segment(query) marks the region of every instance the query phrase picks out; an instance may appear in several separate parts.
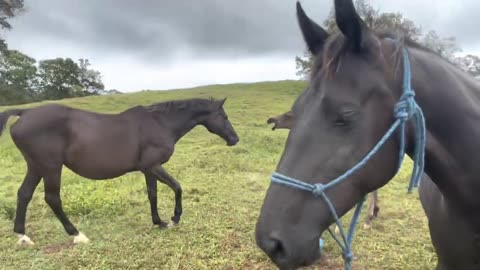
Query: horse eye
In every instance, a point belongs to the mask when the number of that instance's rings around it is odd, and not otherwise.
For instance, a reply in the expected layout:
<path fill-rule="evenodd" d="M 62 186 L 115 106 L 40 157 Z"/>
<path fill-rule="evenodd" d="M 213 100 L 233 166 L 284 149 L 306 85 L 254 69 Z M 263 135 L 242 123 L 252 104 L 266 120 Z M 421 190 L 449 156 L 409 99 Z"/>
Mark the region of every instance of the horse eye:
<path fill-rule="evenodd" d="M 340 112 L 334 122 L 335 127 L 336 126 L 343 127 L 348 125 L 352 122 L 353 122 L 355 118 L 356 112 L 352 110 L 345 110 L 341 112 Z"/>

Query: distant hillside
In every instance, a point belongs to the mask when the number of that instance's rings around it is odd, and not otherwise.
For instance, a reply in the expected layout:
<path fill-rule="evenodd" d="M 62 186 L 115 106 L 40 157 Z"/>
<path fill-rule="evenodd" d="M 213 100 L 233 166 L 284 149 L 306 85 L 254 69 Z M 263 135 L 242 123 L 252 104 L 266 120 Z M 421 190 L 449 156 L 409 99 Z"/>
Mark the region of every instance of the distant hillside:
<path fill-rule="evenodd" d="M 118 94 L 122 94 L 124 93 L 115 89 L 110 89 L 112 90 L 98 90 L 98 93 L 101 95 L 107 95 Z"/>
<path fill-rule="evenodd" d="M 106 91 L 99 96 L 91 96 L 65 99 L 53 101 L 45 101 L 21 105 L 4 106 L 0 106 L 0 112 L 6 108 L 29 107 L 47 103 L 58 103 L 89 110 L 104 112 L 117 112 L 136 105 L 145 105 L 157 102 L 176 99 L 183 99 L 197 97 L 212 97 L 219 98 L 228 97 L 227 108 L 233 104 L 242 104 L 242 100 L 247 104 L 251 103 L 252 97 L 259 98 L 256 102 L 261 101 L 262 106 L 270 106 L 283 111 L 289 109 L 294 99 L 304 88 L 305 82 L 299 81 L 285 80 L 285 81 L 245 83 L 214 85 L 210 85 L 191 88 L 166 90 L 153 90 L 128 93 L 124 93 L 114 89 Z"/>

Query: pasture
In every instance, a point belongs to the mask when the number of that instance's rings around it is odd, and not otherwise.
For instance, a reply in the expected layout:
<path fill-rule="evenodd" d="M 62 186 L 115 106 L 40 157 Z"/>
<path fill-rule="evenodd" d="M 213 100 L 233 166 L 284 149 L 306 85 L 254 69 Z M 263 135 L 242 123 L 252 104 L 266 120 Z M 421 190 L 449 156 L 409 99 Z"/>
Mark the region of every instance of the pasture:
<path fill-rule="evenodd" d="M 144 178 L 141 173 L 132 173 L 112 181 L 92 181 L 84 179 L 64 168 L 61 194 L 64 208 L 73 223 L 91 239 L 89 244 L 75 246 L 43 199 L 43 185 L 39 185 L 28 208 L 26 228 L 36 246 L 21 249 L 15 245 L 17 239 L 12 230 L 16 203 L 16 193 L 25 173 L 25 162 L 13 144 L 7 131 L 0 139 L 0 269 L 239 269 L 275 269 L 265 254 L 255 245 L 254 228 L 269 181 L 269 177 L 280 158 L 288 130 L 272 131 L 266 121 L 268 117 L 287 111 L 296 97 L 305 86 L 303 82 L 282 81 L 260 83 L 207 86 L 190 89 L 163 91 L 146 91 L 130 94 L 69 99 L 60 102 L 74 107 L 113 114 L 140 103 L 144 105 L 165 100 L 212 96 L 216 98 L 228 97 L 225 108 L 241 140 L 235 147 L 226 147 L 225 142 L 202 127 L 197 127 L 177 144 L 174 155 L 164 166 L 183 186 L 183 215 L 179 226 L 164 231 L 152 226 Z M 425 215 L 420 205 L 417 189 L 413 194 L 407 194 L 411 163 L 408 159 L 396 178 L 379 191 L 380 212 L 371 229 L 365 231 L 361 226 L 365 218 L 365 206 L 353 245 L 355 269 L 433 269 L 437 259 L 430 241 Z M 312 269 L 340 269 L 343 264 L 339 249 L 330 236 L 325 234 L 325 258 Z M 160 216 L 168 221 L 173 212 L 174 194 L 167 186 L 159 184 L 158 198 Z M 349 221 L 351 212 L 341 220 Z"/>

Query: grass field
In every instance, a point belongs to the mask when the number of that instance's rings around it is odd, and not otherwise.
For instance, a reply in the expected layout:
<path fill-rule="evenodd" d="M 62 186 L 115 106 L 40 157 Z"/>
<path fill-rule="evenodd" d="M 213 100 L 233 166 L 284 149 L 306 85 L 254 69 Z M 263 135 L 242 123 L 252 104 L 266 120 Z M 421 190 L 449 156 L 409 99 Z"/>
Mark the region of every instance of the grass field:
<path fill-rule="evenodd" d="M 225 107 L 240 138 L 239 145 L 227 148 L 224 141 L 199 126 L 177 144 L 175 153 L 165 167 L 182 185 L 184 192 L 184 212 L 180 225 L 170 230 L 160 230 L 152 226 L 144 178 L 140 173 L 132 173 L 115 180 L 105 181 L 92 181 L 81 178 L 67 169 L 63 171 L 62 194 L 63 206 L 72 222 L 91 239 L 88 245 L 72 246 L 71 239 L 43 200 L 43 186 L 39 184 L 27 213 L 27 233 L 37 245 L 29 248 L 18 248 L 15 244 L 17 239 L 13 232 L 13 220 L 16 207 L 16 193 L 25 174 L 25 163 L 6 132 L 0 139 L 0 269 L 239 269 L 275 269 L 268 259 L 255 245 L 254 228 L 269 180 L 269 176 L 279 160 L 287 134 L 285 130 L 272 131 L 266 123 L 267 117 L 287 111 L 304 86 L 303 82 L 284 81 L 263 83 L 209 86 L 192 89 L 165 91 L 147 91 L 131 94 L 82 98 L 59 101 L 70 106 L 101 112 L 119 112 L 131 106 L 173 99 L 196 97 L 228 97 Z M 408 160 L 396 178 L 379 191 L 381 213 L 370 230 L 363 230 L 360 223 L 354 243 L 355 269 L 434 269 L 436 258 L 430 241 L 425 217 L 418 198 L 418 191 L 407 196 L 407 188 L 411 165 Z M 341 258 L 339 249 L 330 237 L 325 235 L 326 244 L 325 253 L 327 258 L 311 269 L 340 269 Z M 173 213 L 173 193 L 167 186 L 159 185 L 159 210 L 162 218 L 168 221 Z"/>

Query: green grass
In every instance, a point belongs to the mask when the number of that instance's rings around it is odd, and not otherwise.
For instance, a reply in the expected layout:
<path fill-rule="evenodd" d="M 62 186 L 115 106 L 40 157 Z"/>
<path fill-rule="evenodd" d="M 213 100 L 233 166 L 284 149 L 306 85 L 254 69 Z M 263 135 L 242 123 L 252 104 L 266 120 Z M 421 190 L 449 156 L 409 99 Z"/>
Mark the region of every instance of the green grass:
<path fill-rule="evenodd" d="M 71 106 L 101 112 L 118 112 L 134 105 L 145 104 L 172 99 L 195 97 L 228 97 L 225 107 L 241 141 L 236 147 L 226 147 L 224 142 L 201 127 L 196 128 L 177 144 L 175 153 L 165 167 L 181 184 L 184 190 L 184 214 L 178 227 L 167 230 L 160 230 L 152 226 L 144 179 L 140 173 L 132 173 L 111 181 L 92 181 L 81 178 L 65 168 L 62 183 L 62 196 L 64 208 L 72 222 L 91 239 L 88 245 L 73 246 L 70 239 L 43 200 L 43 186 L 39 184 L 27 213 L 27 233 L 37 245 L 29 248 L 18 248 L 15 244 L 17 238 L 12 232 L 17 190 L 25 174 L 25 164 L 18 150 L 14 147 L 8 133 L 0 138 L 0 269 L 233 269 L 275 269 L 268 259 L 255 245 L 254 228 L 270 177 L 280 157 L 287 134 L 285 130 L 272 131 L 266 123 L 268 117 L 288 110 L 304 86 L 303 82 L 283 81 L 263 83 L 210 86 L 174 91 L 150 91 L 122 95 L 80 98 L 60 101 Z M 379 191 L 381 213 L 370 230 L 363 230 L 360 223 L 354 243 L 355 265 L 357 269 L 434 269 L 436 258 L 430 241 L 425 217 L 416 193 L 407 196 L 406 191 L 411 165 L 407 160 L 405 167 L 389 184 Z M 338 269 L 341 262 L 340 251 L 331 238 L 325 234 L 327 260 L 317 265 L 317 269 Z M 167 186 L 159 185 L 159 210 L 162 218 L 168 221 L 173 212 L 173 193 Z M 365 210 L 361 218 L 363 223 Z"/>

